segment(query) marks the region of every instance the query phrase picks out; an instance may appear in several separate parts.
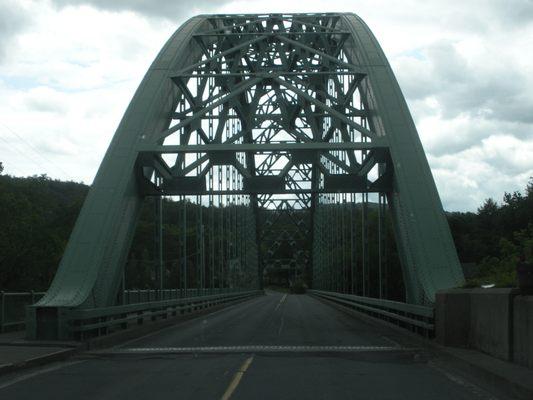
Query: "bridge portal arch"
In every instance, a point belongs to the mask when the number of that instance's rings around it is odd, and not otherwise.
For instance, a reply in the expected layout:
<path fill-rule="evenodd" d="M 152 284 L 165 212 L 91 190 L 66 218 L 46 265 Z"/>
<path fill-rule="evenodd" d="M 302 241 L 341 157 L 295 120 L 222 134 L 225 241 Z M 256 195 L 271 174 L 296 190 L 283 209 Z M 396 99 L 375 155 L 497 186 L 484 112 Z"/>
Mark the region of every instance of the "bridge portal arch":
<path fill-rule="evenodd" d="M 240 200 L 232 204 L 247 208 L 242 241 L 250 242 L 231 264 L 253 271 L 246 283 L 250 286 L 260 286 L 261 268 L 276 251 L 276 241 L 285 240 L 290 243 L 307 240 L 313 242 L 313 251 L 294 258 L 294 263 L 301 263 L 311 269 L 314 287 L 327 285 L 328 253 L 323 251 L 330 203 L 359 198 L 367 208 L 369 194 L 378 196 L 380 206 L 389 205 L 409 303 L 432 303 L 437 290 L 460 285 L 464 279 L 439 196 L 410 112 L 385 55 L 368 26 L 355 14 L 318 13 L 314 14 L 202 15 L 187 20 L 168 40 L 148 70 L 127 109 L 102 162 L 74 228 L 55 278 L 45 296 L 29 310 L 29 336 L 61 337 L 65 331 L 63 311 L 75 308 L 104 308 L 114 304 L 122 281 L 122 274 L 144 198 L 152 196 L 231 196 Z M 298 230 L 273 237 L 268 247 L 257 245 L 269 237 L 268 229 L 283 212 L 298 226 Z M 259 217 L 261 210 L 275 210 L 271 219 Z M 310 218 L 303 217 L 299 210 L 309 210 Z"/>

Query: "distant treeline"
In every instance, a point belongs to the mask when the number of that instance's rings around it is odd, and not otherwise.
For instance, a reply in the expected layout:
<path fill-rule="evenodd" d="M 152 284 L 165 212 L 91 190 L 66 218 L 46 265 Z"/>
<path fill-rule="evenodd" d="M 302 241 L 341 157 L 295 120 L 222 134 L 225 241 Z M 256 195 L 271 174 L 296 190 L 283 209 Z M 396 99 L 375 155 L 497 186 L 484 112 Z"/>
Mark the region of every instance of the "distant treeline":
<path fill-rule="evenodd" d="M 25 290 L 45 290 L 51 282 L 80 209 L 89 189 L 87 185 L 50 179 L 46 175 L 21 178 L 0 174 L 0 290 L 10 291 Z M 490 198 L 474 213 L 453 212 L 447 214 L 460 259 L 464 263 L 476 263 L 480 272 L 469 281 L 470 284 L 493 283 L 503 286 L 514 284 L 514 266 L 521 255 L 532 258 L 533 240 L 533 179 L 527 186 L 524 192 L 506 193 L 500 205 Z M 127 287 L 138 287 L 154 278 L 150 265 L 154 255 L 153 233 L 154 227 L 153 200 L 149 200 L 143 210 L 131 250 L 128 264 Z M 164 223 L 164 259 L 176 261 L 179 257 L 179 246 L 176 239 L 180 236 L 176 203 L 165 201 L 163 205 Z M 197 212 L 196 205 L 187 208 L 188 220 L 193 221 Z M 196 251 L 191 247 L 190 254 Z"/>
<path fill-rule="evenodd" d="M 473 263 L 477 264 L 474 276 L 468 280 L 467 284 L 473 286 L 493 283 L 499 286 L 514 286 L 516 282 L 515 272 L 516 264 L 522 257 L 533 262 L 533 180 L 531 178 L 523 192 L 505 193 L 501 205 L 489 197 L 475 213 L 469 213 L 458 212 L 448 213 L 448 219 L 461 263 Z"/>

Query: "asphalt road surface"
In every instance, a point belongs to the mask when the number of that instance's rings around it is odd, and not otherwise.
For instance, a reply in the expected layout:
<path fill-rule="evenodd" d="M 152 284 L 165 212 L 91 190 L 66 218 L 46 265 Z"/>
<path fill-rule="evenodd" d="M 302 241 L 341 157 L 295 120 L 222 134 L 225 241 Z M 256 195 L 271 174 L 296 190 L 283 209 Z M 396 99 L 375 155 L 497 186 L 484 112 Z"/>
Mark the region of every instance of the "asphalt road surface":
<path fill-rule="evenodd" d="M 430 354 L 405 342 L 397 332 L 359 320 L 307 295 L 288 295 L 268 291 L 264 296 L 186 321 L 115 348 L 81 355 L 75 359 L 0 379 L 0 399 L 76 399 L 129 399 L 343 399 L 498 399 L 478 383 L 473 383 L 445 368 Z"/>

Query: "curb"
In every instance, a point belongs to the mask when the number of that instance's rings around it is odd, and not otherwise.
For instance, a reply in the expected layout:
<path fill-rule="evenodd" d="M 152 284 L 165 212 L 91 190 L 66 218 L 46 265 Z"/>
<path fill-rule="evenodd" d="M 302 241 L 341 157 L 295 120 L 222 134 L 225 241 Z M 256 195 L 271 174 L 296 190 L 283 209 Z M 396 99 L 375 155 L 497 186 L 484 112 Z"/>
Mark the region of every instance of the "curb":
<path fill-rule="evenodd" d="M 82 349 L 78 348 L 70 348 L 68 349 L 60 350 L 52 353 L 32 358 L 26 360 L 21 362 L 8 364 L 4 364 L 0 365 L 0 376 L 10 374 L 18 371 L 35 367 L 54 362 L 62 361 L 78 353 Z"/>

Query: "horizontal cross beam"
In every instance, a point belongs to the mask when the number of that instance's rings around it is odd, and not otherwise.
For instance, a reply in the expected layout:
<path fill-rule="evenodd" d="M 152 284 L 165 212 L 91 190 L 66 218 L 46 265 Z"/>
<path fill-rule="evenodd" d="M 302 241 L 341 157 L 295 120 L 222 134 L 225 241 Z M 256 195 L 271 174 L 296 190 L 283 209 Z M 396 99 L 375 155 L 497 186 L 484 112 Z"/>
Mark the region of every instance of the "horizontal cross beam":
<path fill-rule="evenodd" d="M 340 150 L 345 151 L 381 149 L 387 149 L 387 146 L 380 140 L 369 142 L 341 142 L 337 143 L 329 142 L 313 142 L 291 143 L 241 143 L 237 144 L 233 143 L 189 145 L 144 145 L 139 148 L 139 152 L 149 152 L 166 154 L 183 153 L 229 152 L 227 151 L 240 152 L 273 152 L 303 150 L 326 151 Z"/>
<path fill-rule="evenodd" d="M 345 35 L 349 35 L 350 33 L 346 31 L 337 31 L 333 32 L 329 31 L 290 31 L 278 30 L 274 30 L 271 32 L 239 32 L 217 33 L 200 33 L 192 35 L 198 37 L 215 37 L 242 36 L 259 35 L 263 36 L 290 35 L 331 35 L 332 33 L 336 34 Z"/>
<path fill-rule="evenodd" d="M 385 184 L 381 183 L 372 184 L 365 186 L 361 184 L 357 184 L 343 187 L 342 189 L 338 188 L 334 190 L 318 189 L 262 189 L 246 190 L 242 189 L 224 190 L 219 190 L 215 189 L 211 190 L 202 188 L 194 189 L 188 187 L 181 189 L 178 187 L 165 187 L 161 190 L 154 189 L 149 191 L 144 191 L 143 195 L 150 196 L 159 196 L 200 195 L 239 195 L 262 194 L 311 194 L 315 193 L 319 194 L 334 193 L 379 193 L 388 192 L 392 189 L 390 184 Z"/>
<path fill-rule="evenodd" d="M 179 73 L 169 76 L 172 78 L 204 78 L 213 77 L 217 78 L 226 77 L 254 77 L 271 78 L 283 76 L 289 76 L 316 75 L 320 76 L 325 75 L 331 76 L 329 75 L 347 76 L 351 75 L 360 76 L 367 76 L 361 72 L 346 70 L 338 70 L 322 71 L 318 70 L 321 66 L 316 66 L 317 70 L 296 70 L 292 71 L 278 70 L 266 70 L 258 72 L 227 72 L 217 73 L 196 71 L 195 73 Z"/>

